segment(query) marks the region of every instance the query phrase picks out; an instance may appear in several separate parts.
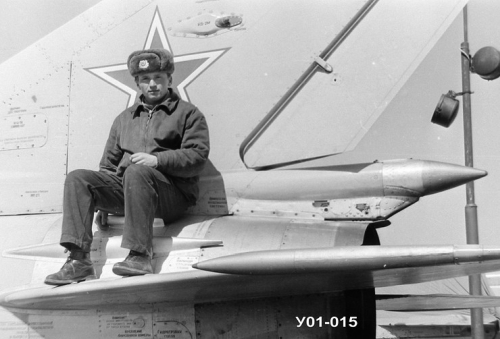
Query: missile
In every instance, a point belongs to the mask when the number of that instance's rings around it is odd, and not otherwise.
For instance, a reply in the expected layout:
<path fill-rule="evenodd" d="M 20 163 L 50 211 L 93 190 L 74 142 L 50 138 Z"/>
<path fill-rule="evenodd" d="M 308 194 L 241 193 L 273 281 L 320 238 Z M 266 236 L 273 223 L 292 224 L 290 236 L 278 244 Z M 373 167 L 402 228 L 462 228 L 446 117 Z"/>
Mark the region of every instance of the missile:
<path fill-rule="evenodd" d="M 153 258 L 163 257 L 174 251 L 188 250 L 208 247 L 219 246 L 224 243 L 220 240 L 206 239 L 175 237 L 159 237 L 153 237 Z M 68 255 L 64 251 L 59 243 L 48 243 L 10 249 L 3 252 L 1 256 L 14 258 L 47 260 L 58 259 L 66 259 Z M 116 236 L 114 237 L 95 237 L 92 244 L 91 251 L 91 257 L 94 261 L 105 260 L 115 260 L 125 258 L 129 252 L 129 250 L 121 247 L 122 236 Z"/>
<path fill-rule="evenodd" d="M 452 264 L 457 265 L 476 262 L 484 262 L 496 260 L 500 260 L 500 248 L 496 248 L 476 245 L 464 245 L 460 246 L 448 245 L 431 245 L 427 246 L 348 246 L 332 248 L 326 248 L 258 251 L 241 253 L 211 259 L 192 265 L 193 268 L 207 271 L 230 274 L 249 275 L 263 275 L 345 272 L 362 272 L 403 268 L 411 268 L 446 265 Z"/>

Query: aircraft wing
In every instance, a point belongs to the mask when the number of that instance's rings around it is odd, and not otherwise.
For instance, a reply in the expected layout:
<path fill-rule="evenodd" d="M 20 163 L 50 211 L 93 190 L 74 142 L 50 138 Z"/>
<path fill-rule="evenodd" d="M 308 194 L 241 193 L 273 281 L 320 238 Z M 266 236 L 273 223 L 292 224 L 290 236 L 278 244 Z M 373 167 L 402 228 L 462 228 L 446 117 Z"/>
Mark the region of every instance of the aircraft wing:
<path fill-rule="evenodd" d="M 461 277 L 437 281 L 399 286 L 393 286 L 377 289 L 376 303 L 377 311 L 377 337 L 403 337 L 408 333 L 417 334 L 422 337 L 440 338 L 455 335 L 465 337 L 470 336 L 470 308 L 479 308 L 483 309 L 483 319 L 485 338 L 493 338 L 497 332 L 500 298 L 496 296 L 489 286 L 487 280 L 483 275 L 481 296 L 468 296 L 468 277 Z"/>
<path fill-rule="evenodd" d="M 469 282 L 468 277 L 460 277 L 449 279 L 416 284 L 412 284 L 401 286 L 393 286 L 377 289 L 377 307 L 381 310 L 404 311 L 455 310 L 462 310 L 476 307 L 487 308 L 493 308 L 498 307 L 498 300 L 500 300 L 492 289 L 487 277 L 482 276 L 481 296 L 473 296 L 469 295 Z"/>
<path fill-rule="evenodd" d="M 451 295 L 441 294 L 430 295 L 377 295 L 377 300 L 376 304 L 378 310 L 395 311 L 417 311 L 440 310 L 447 310 L 464 309 L 479 308 L 500 307 L 500 297 L 492 296 Z"/>
<path fill-rule="evenodd" d="M 457 310 L 449 311 L 435 311 L 405 312 L 389 311 L 377 310 L 377 338 L 407 338 L 408 336 L 422 338 L 470 338 L 471 326 L 471 320 L 468 311 L 458 312 Z M 484 338 L 495 338 L 498 328 L 498 318 L 485 307 L 483 317 L 483 323 L 485 335 Z"/>
<path fill-rule="evenodd" d="M 0 304 L 5 307 L 14 308 L 47 309 L 84 309 L 102 305 L 172 302 L 191 302 L 195 303 L 264 297 L 274 297 L 298 294 L 309 294 L 417 283 L 427 281 L 480 273 L 500 269 L 500 251 L 476 246 L 466 246 L 458 248 L 453 246 L 415 246 L 405 247 L 383 246 L 347 246 L 329 249 L 297 250 L 282 250 L 287 254 L 294 253 L 296 258 L 295 271 L 287 269 L 277 273 L 233 274 L 194 270 L 172 273 L 113 279 L 103 279 L 58 287 L 51 287 L 44 285 L 36 285 L 16 291 L 7 291 L 0 295 Z M 325 260 L 325 251 L 339 260 Z M 306 251 L 319 252 L 308 256 Z M 287 267 L 282 262 L 279 267 Z M 319 253 L 320 257 L 313 257 Z"/>

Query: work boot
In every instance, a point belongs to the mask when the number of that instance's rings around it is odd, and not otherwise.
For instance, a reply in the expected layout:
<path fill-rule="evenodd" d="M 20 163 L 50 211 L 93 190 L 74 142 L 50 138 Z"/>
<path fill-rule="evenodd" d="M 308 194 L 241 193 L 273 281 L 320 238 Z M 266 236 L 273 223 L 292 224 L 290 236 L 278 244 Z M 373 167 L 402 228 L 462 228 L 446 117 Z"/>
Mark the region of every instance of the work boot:
<path fill-rule="evenodd" d="M 145 254 L 131 250 L 129 254 L 123 262 L 116 263 L 113 267 L 113 273 L 122 276 L 132 276 L 149 274 L 153 273 L 150 255 Z"/>
<path fill-rule="evenodd" d="M 72 283 L 77 283 L 82 281 L 96 279 L 96 276 L 94 268 L 88 252 L 76 251 L 72 251 L 66 262 L 62 267 L 59 272 L 47 276 L 45 280 L 45 284 L 52 285 L 64 285 Z"/>

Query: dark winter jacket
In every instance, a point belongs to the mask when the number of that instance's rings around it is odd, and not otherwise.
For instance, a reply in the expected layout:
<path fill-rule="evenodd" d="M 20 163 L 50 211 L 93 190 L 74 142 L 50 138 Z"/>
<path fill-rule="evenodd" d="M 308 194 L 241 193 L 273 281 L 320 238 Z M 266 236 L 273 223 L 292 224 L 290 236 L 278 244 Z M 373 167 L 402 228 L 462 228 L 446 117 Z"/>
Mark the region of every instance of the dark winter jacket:
<path fill-rule="evenodd" d="M 158 159 L 157 169 L 170 179 L 185 195 L 188 200 L 194 205 L 198 195 L 198 175 L 202 170 L 207 160 L 209 152 L 209 137 L 207 124 L 204 116 L 195 106 L 179 98 L 177 94 L 170 89 L 170 96 L 163 102 L 155 106 L 151 112 L 141 103 L 137 103 L 124 111 L 115 119 L 100 163 L 100 171 L 115 175 L 122 176 L 126 168 L 131 164 L 130 155 L 138 152 L 142 152 L 155 155 Z"/>

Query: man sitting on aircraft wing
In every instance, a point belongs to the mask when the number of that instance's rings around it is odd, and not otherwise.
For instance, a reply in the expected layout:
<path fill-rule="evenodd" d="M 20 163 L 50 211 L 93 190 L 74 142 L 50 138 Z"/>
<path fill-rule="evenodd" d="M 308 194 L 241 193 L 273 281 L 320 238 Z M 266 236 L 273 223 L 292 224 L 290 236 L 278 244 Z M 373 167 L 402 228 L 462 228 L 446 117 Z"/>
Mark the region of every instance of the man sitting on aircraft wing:
<path fill-rule="evenodd" d="M 173 57 L 169 51 L 160 48 L 133 52 L 128 59 L 128 68 L 142 94 L 139 102 L 124 111 L 114 120 L 100 164 L 99 171 L 81 169 L 70 172 L 65 180 L 61 245 L 70 251 L 68 259 L 59 272 L 47 276 L 45 284 L 60 285 L 96 278 L 89 252 L 92 241 L 92 221 L 95 210 L 99 210 L 96 223 L 106 225 L 107 213 L 125 214 L 122 247 L 130 249 L 130 253 L 123 262 L 116 263 L 112 269 L 115 274 L 123 276 L 142 275 L 154 272 L 150 261 L 153 255 L 152 242 L 154 217 L 161 217 L 166 222 L 176 218 L 188 207 L 196 203 L 198 192 L 198 176 L 207 161 L 209 150 L 209 139 L 207 123 L 202 113 L 193 105 L 181 99 L 171 88 L 174 65 Z"/>

